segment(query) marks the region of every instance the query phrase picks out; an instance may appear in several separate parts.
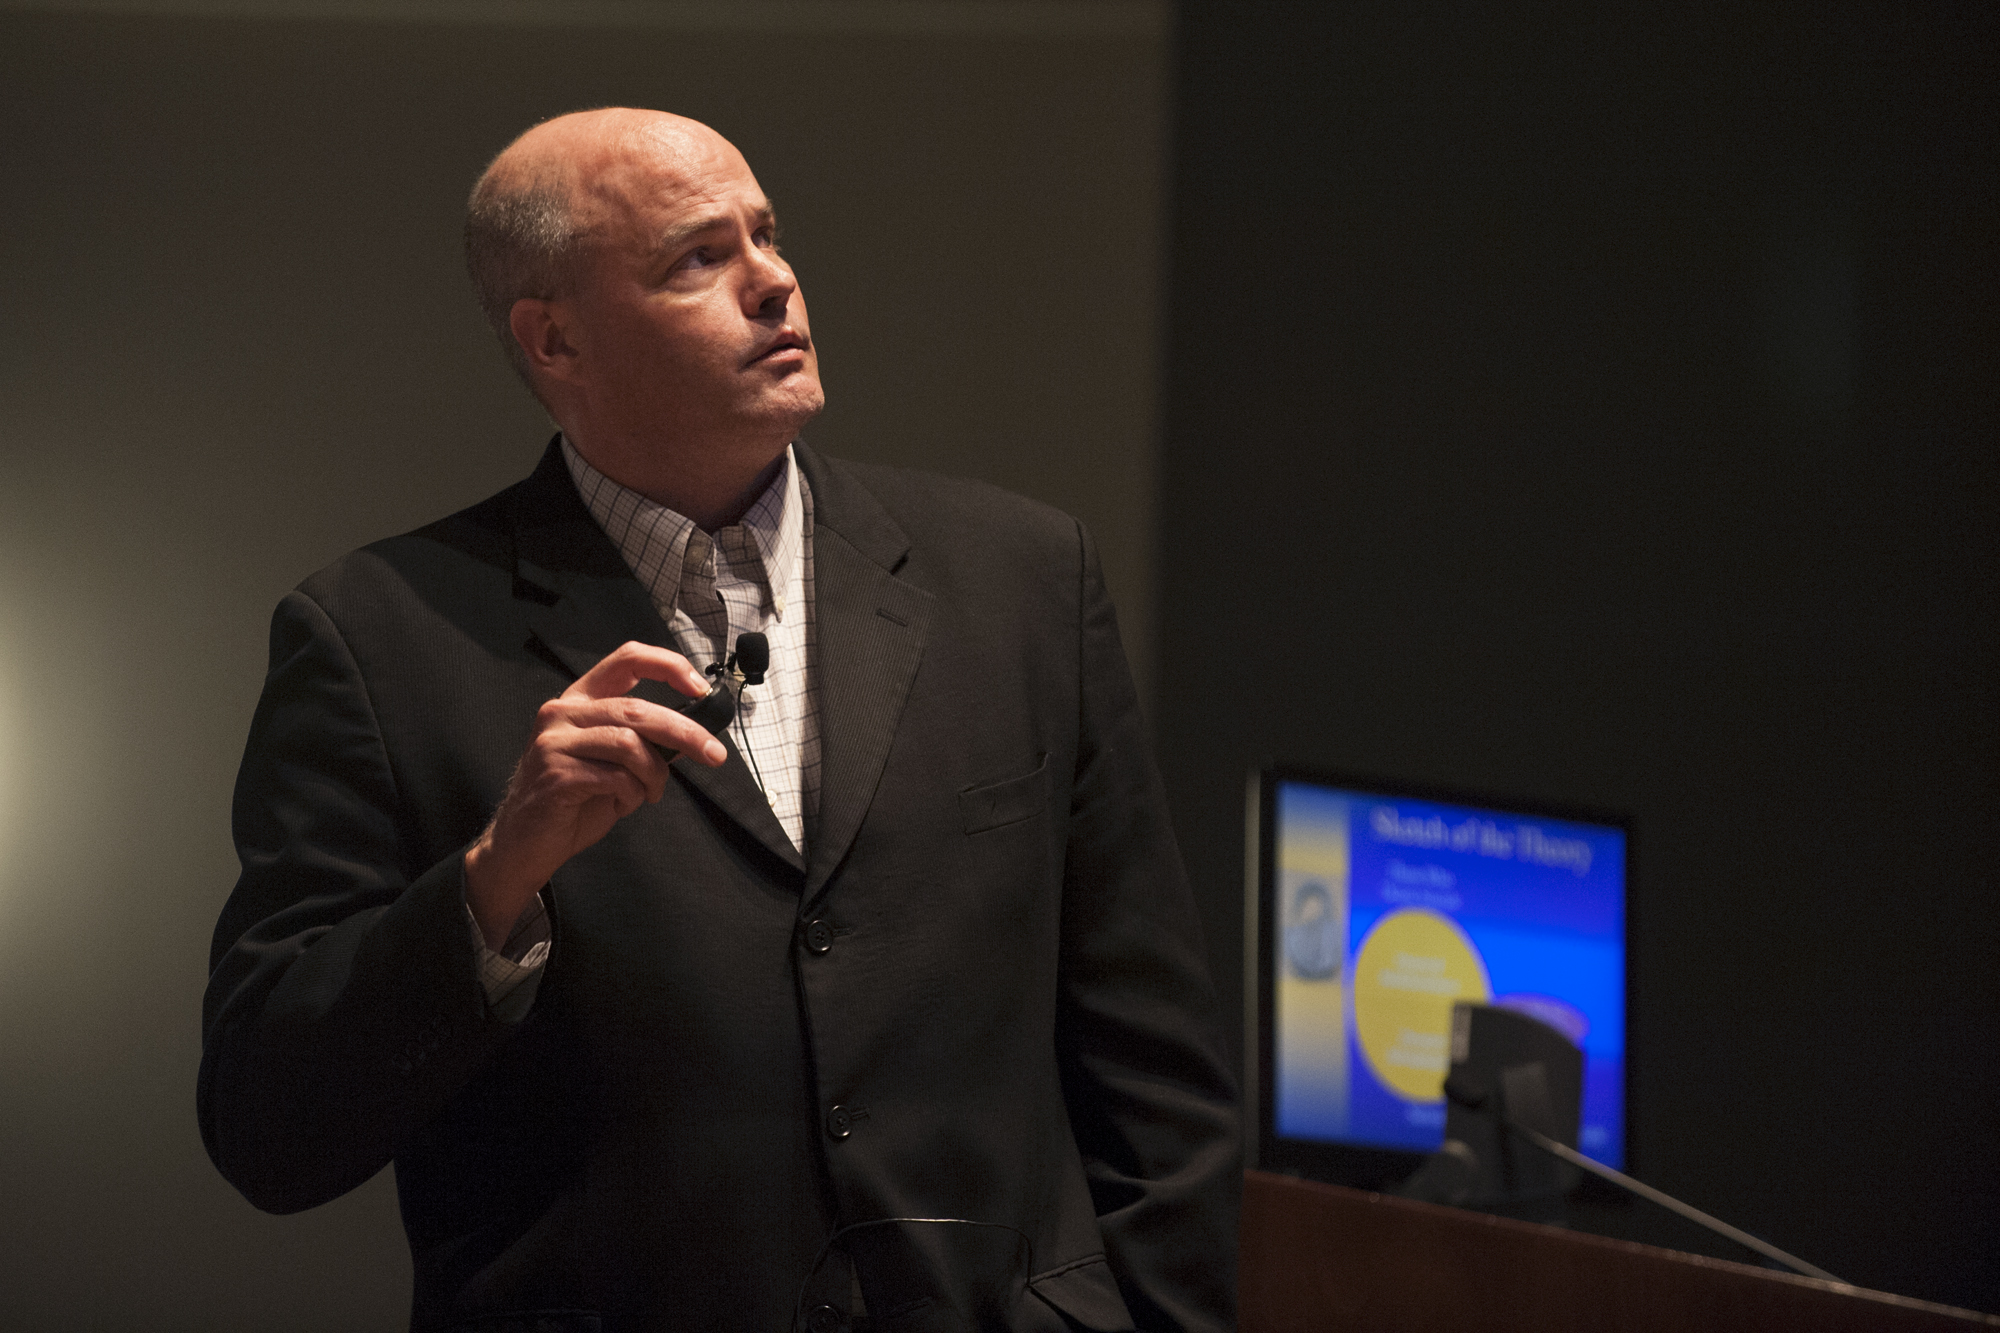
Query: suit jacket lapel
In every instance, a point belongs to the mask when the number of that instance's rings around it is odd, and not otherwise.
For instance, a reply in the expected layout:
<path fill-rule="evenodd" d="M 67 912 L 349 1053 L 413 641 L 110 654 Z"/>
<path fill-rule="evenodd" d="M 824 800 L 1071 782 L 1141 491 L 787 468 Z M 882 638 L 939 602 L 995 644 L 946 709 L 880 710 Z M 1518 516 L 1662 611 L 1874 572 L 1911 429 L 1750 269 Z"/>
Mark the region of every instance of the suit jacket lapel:
<path fill-rule="evenodd" d="M 866 489 L 801 444 L 795 454 L 813 494 L 814 609 L 817 643 L 814 665 L 820 693 L 821 777 L 817 816 L 810 835 L 805 896 L 809 903 L 824 887 L 852 843 L 871 804 L 925 645 L 934 596 L 895 576 L 909 552 L 907 537 Z"/>
<path fill-rule="evenodd" d="M 515 594 L 525 607 L 532 642 L 578 677 L 622 643 L 634 640 L 678 651 L 669 629 L 611 541 L 597 525 L 576 493 L 557 444 L 552 443 L 534 474 L 516 492 L 512 526 L 515 534 Z M 730 756 L 722 767 L 712 770 L 691 762 L 675 762 L 671 771 L 797 871 L 805 868 L 800 852 L 783 829 L 728 734 L 723 735 Z"/>

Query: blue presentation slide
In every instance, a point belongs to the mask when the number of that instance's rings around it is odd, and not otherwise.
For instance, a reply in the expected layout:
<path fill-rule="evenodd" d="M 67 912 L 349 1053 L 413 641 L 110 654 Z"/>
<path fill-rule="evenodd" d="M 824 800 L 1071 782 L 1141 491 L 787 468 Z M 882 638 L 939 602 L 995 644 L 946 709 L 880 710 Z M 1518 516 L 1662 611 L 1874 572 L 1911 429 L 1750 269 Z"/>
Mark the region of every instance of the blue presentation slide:
<path fill-rule="evenodd" d="M 1516 1008 L 1556 1027 L 1580 1046 L 1585 1057 L 1580 1149 L 1607 1166 L 1624 1165 L 1625 836 L 1621 829 L 1496 810 L 1384 796 L 1288 780 L 1278 788 L 1275 1067 L 1276 1131 L 1283 1137 L 1419 1151 L 1435 1150 L 1442 1138 L 1451 1004 L 1464 999 Z"/>

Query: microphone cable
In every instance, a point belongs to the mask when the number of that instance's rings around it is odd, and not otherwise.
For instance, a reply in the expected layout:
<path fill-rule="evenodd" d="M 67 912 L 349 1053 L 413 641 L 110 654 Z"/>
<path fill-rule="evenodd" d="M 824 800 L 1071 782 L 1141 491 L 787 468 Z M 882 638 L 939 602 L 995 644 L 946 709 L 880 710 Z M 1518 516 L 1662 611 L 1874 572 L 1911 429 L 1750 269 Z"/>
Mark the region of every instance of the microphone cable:
<path fill-rule="evenodd" d="M 740 707 L 734 719 L 739 733 L 739 749 L 749 762 L 753 775 L 761 792 L 766 795 L 767 803 L 771 800 L 768 788 L 761 776 L 761 772 L 753 749 L 750 744 L 747 727 Z"/>

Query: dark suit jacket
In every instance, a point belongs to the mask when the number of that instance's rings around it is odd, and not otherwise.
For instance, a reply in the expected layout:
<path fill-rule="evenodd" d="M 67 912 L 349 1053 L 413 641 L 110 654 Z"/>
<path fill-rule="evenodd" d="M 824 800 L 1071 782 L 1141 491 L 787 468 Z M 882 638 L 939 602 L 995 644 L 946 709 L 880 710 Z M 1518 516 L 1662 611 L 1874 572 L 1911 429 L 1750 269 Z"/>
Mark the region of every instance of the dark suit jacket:
<path fill-rule="evenodd" d="M 532 477 L 472 509 L 353 554 L 304 582 L 276 611 L 268 677 L 239 779 L 233 820 L 244 872 L 216 927 L 198 1097 L 205 1143 L 221 1171 L 257 1206 L 286 1213 L 333 1199 L 393 1162 L 415 1266 L 414 1328 L 785 1329 L 798 1284 L 834 1226 L 877 1216 L 955 1217 L 1006 1223 L 1029 1237 L 1033 1283 L 1011 1313 L 1014 1328 L 1161 1328 L 1222 1329 L 1232 1322 L 1237 1152 L 1231 1079 L 1219 1055 L 1199 931 L 1092 546 L 1073 519 L 978 484 L 838 462 L 797 450 L 815 501 L 816 628 L 823 739 L 822 795 L 802 862 L 737 754 L 720 770 L 677 763 L 665 799 L 630 816 L 552 879 L 555 947 L 532 1010 L 516 1025 L 488 1013 L 463 908 L 462 852 L 491 816 L 541 703 L 627 638 L 673 646 L 647 595 L 582 505 L 553 446 Z"/>

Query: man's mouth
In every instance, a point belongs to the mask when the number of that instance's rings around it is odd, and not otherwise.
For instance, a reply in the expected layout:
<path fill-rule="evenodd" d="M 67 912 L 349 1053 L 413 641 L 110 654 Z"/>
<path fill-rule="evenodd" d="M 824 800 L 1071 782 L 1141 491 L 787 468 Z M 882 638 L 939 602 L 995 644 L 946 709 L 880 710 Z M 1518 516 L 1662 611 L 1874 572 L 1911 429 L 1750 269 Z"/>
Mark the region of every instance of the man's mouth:
<path fill-rule="evenodd" d="M 809 337 L 788 328 L 779 334 L 769 345 L 753 357 L 750 364 L 755 364 L 791 351 L 806 352 L 810 347 Z"/>

